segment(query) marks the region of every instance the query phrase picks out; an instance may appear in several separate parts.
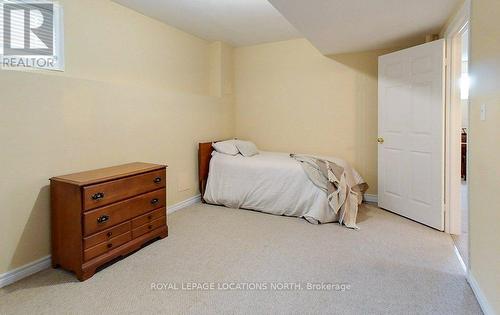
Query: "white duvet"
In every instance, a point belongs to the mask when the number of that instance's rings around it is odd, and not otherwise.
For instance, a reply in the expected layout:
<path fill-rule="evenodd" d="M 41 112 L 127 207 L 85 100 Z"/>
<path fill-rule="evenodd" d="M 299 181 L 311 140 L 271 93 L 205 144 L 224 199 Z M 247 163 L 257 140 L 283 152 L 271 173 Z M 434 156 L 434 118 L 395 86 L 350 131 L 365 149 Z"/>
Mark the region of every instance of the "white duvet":
<path fill-rule="evenodd" d="M 219 153 L 214 151 L 212 155 L 204 199 L 207 203 L 236 208 L 250 209 L 278 215 L 302 217 L 313 223 L 338 222 L 338 217 L 329 206 L 326 193 L 312 183 L 300 164 L 286 153 L 261 152 L 257 155 L 250 157 L 244 157 L 240 154 L 233 156 Z M 357 181 L 363 181 L 357 172 L 353 170 Z"/>

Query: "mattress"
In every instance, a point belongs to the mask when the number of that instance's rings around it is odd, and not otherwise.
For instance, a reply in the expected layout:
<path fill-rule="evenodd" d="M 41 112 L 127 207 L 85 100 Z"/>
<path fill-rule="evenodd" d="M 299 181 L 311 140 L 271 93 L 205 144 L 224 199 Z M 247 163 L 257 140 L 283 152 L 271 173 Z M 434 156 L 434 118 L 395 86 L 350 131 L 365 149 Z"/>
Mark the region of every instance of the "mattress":
<path fill-rule="evenodd" d="M 250 157 L 245 157 L 239 154 L 234 156 L 219 153 L 214 150 L 210 163 L 206 189 L 203 198 L 207 203 L 229 207 L 254 210 L 272 214 L 299 217 L 303 217 L 312 223 L 325 223 L 338 221 L 338 216 L 329 207 L 326 193 L 318 187 L 313 184 L 300 164 L 287 153 L 266 152 L 262 151 L 257 155 Z M 357 180 L 363 181 L 360 175 L 355 171 Z"/>

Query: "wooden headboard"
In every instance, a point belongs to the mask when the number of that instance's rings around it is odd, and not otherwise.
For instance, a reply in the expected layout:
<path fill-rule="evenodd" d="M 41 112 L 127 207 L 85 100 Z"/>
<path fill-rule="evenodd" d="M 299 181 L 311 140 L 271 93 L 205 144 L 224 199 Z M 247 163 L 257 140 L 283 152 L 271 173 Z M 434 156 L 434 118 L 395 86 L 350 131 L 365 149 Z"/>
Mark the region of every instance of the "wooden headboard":
<path fill-rule="evenodd" d="M 202 201 L 204 202 L 203 198 L 207 182 L 209 171 L 209 166 L 213 151 L 212 142 L 207 142 L 205 143 L 199 143 L 198 156 L 199 181 L 199 187 Z"/>

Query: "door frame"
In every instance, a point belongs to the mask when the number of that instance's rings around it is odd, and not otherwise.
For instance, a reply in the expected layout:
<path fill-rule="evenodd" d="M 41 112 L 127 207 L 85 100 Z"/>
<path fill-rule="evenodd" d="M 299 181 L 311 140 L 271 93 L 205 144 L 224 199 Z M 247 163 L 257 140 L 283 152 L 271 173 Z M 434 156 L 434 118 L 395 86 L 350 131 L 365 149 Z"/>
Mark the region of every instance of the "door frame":
<path fill-rule="evenodd" d="M 446 41 L 446 80 L 445 125 L 445 222 L 445 232 L 451 234 L 461 234 L 461 218 L 460 199 L 461 195 L 460 178 L 461 153 L 460 149 L 461 137 L 460 133 L 461 127 L 460 84 L 459 79 L 461 75 L 461 46 L 460 37 L 467 28 L 470 35 L 471 0 L 466 0 L 455 16 L 450 22 L 442 34 Z M 467 187 L 467 194 L 469 194 L 469 187 Z M 466 178 L 470 178 L 468 174 Z"/>

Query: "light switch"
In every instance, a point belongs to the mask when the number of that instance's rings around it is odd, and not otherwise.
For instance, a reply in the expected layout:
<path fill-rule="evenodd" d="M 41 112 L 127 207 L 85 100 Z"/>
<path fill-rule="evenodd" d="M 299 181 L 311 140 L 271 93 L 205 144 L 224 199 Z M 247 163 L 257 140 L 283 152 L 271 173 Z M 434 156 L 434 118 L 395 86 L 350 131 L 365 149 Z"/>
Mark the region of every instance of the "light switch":
<path fill-rule="evenodd" d="M 485 121 L 486 119 L 486 104 L 482 104 L 480 107 L 480 119 L 481 121 Z"/>

